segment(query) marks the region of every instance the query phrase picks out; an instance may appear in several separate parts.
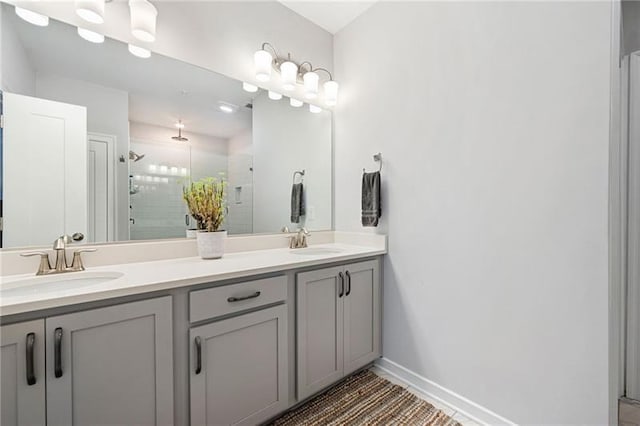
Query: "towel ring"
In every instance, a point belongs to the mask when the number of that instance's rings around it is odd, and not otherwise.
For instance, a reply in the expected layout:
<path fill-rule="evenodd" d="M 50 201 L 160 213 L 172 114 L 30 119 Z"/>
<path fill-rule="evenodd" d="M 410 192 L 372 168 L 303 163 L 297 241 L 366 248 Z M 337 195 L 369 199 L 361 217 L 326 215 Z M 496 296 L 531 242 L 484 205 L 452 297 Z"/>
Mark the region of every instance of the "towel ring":
<path fill-rule="evenodd" d="M 379 163 L 379 168 L 378 172 L 381 172 L 382 168 L 382 155 L 379 151 L 379 153 L 373 155 L 373 159 L 374 161 Z M 366 169 L 364 167 L 363 169 L 363 173 L 366 173 Z"/>
<path fill-rule="evenodd" d="M 294 171 L 292 179 L 292 183 L 295 184 L 296 182 L 296 175 L 300 174 L 300 183 L 304 182 L 303 181 L 303 178 L 305 174 L 305 169 L 301 170 L 303 171 Z"/>

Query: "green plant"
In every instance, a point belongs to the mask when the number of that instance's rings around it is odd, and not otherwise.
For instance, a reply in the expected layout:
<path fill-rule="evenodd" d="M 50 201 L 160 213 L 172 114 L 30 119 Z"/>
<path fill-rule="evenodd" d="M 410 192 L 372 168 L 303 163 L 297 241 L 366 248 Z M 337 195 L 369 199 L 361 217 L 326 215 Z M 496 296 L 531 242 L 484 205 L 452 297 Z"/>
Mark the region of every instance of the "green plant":
<path fill-rule="evenodd" d="M 218 230 L 225 218 L 226 206 L 225 192 L 226 188 L 226 180 L 209 177 L 191 183 L 189 186 L 183 187 L 183 196 L 192 217 L 196 220 L 198 229 L 210 232 L 214 232 Z"/>

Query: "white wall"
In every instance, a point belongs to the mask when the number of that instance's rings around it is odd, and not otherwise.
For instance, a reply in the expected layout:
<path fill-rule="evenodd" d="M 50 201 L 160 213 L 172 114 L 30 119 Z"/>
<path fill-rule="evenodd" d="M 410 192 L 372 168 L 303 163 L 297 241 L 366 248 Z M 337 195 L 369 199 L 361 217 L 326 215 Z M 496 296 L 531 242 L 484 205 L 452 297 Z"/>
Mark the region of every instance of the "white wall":
<path fill-rule="evenodd" d="M 0 69 L 1 76 L 0 80 L 1 90 L 13 93 L 31 96 L 35 96 L 35 72 L 23 46 L 9 20 L 2 20 L 0 15 L 0 20 L 3 24 L 0 29 Z"/>
<path fill-rule="evenodd" d="M 336 229 L 360 231 L 360 179 L 362 167 L 374 168 L 371 156 L 380 150 L 383 155 L 383 217 L 379 232 L 389 232 L 389 254 L 385 260 L 384 356 L 395 362 L 515 422 L 525 424 L 608 424 L 607 237 L 610 30 L 610 6 L 607 2 L 429 2 L 415 3 L 378 3 L 335 37 L 336 79 L 342 83 L 341 103 L 336 113 L 335 170 Z"/>
<path fill-rule="evenodd" d="M 285 225 L 294 230 L 299 226 L 305 226 L 310 230 L 325 230 L 332 228 L 332 208 L 331 204 L 332 178 L 331 113 L 326 111 L 316 114 L 310 112 L 308 106 L 297 108 L 290 107 L 288 98 L 284 98 L 279 101 L 270 100 L 263 91 L 253 102 L 254 200 L 254 211 L 253 220 L 255 233 L 276 232 Z M 291 224 L 290 217 L 292 174 L 297 170 L 307 170 L 304 179 L 304 187 L 306 214 L 302 219 L 300 224 Z"/>
<path fill-rule="evenodd" d="M 87 107 L 87 131 L 107 134 L 116 136 L 116 153 L 125 154 L 129 151 L 128 107 L 128 93 L 117 89 L 109 88 L 86 82 L 37 72 L 36 77 L 36 96 L 40 98 L 58 101 Z M 126 163 L 121 163 L 116 159 L 115 173 L 116 177 L 116 203 L 117 215 L 116 220 L 117 240 L 128 240 L 128 209 L 129 205 L 128 192 L 128 168 Z"/>

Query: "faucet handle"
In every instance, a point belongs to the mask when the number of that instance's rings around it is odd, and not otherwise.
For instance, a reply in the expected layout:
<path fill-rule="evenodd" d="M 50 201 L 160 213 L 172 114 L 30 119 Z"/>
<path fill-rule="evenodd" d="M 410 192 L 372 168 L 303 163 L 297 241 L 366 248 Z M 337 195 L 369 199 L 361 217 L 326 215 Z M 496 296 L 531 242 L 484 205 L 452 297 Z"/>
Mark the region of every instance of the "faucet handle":
<path fill-rule="evenodd" d="M 73 258 L 71 268 L 72 271 L 81 271 L 85 270 L 81 256 L 82 253 L 87 252 L 95 252 L 98 250 L 94 248 L 88 248 L 86 249 L 81 249 L 75 250 L 73 254 Z"/>
<path fill-rule="evenodd" d="M 41 256 L 40 264 L 36 275 L 45 275 L 51 271 L 51 267 L 48 254 L 47 252 L 39 251 L 34 252 L 29 252 L 21 253 L 20 256 L 24 257 Z"/>

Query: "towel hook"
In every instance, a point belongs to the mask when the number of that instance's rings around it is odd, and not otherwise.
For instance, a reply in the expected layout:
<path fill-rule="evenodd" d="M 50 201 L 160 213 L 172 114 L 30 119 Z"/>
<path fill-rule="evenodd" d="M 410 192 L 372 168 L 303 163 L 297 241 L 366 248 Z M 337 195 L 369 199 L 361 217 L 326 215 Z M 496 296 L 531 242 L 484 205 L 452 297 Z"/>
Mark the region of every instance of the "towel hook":
<path fill-rule="evenodd" d="M 379 151 L 379 153 L 373 155 L 373 159 L 374 161 L 379 163 L 379 168 L 378 172 L 381 172 L 382 166 L 382 155 Z M 366 169 L 364 167 L 363 169 L 363 173 L 366 173 Z"/>
<path fill-rule="evenodd" d="M 292 181 L 293 184 L 295 184 L 296 176 L 297 175 L 299 174 L 301 178 L 301 184 L 303 181 L 303 177 L 305 174 L 305 169 L 301 170 L 303 171 L 294 171 Z"/>

